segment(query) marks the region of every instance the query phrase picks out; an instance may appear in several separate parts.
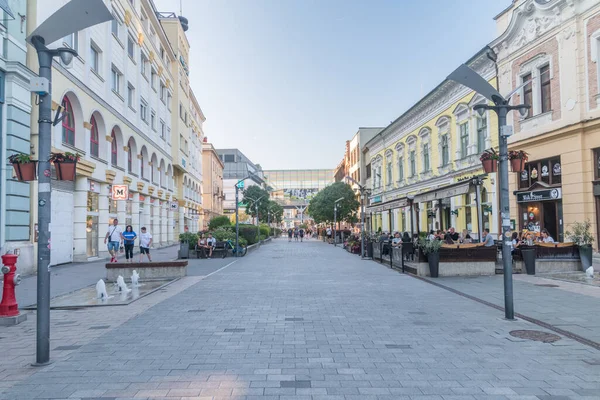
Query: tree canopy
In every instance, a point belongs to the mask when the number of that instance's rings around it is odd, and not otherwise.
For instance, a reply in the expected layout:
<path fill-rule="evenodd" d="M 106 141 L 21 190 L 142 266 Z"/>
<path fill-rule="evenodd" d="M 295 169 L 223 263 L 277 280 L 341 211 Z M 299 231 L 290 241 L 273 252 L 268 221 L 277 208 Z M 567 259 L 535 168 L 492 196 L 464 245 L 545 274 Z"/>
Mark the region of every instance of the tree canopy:
<path fill-rule="evenodd" d="M 283 207 L 274 201 L 270 200 L 270 192 L 255 185 L 246 188 L 243 192 L 243 202 L 247 204 L 246 213 L 252 217 L 256 217 L 256 202 L 258 199 L 258 207 L 259 221 L 265 223 L 269 220 L 268 211 L 271 211 L 271 222 L 281 222 L 283 217 Z"/>
<path fill-rule="evenodd" d="M 308 212 L 313 219 L 318 223 L 330 223 L 334 221 L 334 205 L 336 200 L 343 198 L 337 204 L 337 221 L 344 221 L 349 223 L 353 223 L 357 221 L 357 211 L 360 205 L 351 186 L 343 182 L 337 182 L 316 193 L 318 194 L 309 201 Z"/>

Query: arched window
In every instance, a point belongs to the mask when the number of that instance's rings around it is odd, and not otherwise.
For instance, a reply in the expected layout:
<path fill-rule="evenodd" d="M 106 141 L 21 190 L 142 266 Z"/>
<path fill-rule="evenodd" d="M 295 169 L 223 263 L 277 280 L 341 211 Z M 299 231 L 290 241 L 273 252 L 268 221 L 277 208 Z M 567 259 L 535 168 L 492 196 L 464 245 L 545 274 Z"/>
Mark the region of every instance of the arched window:
<path fill-rule="evenodd" d="M 62 106 L 64 109 L 65 117 L 62 122 L 62 139 L 63 143 L 69 144 L 73 146 L 75 145 L 75 121 L 72 107 L 69 99 L 65 96 L 62 102 Z"/>
<path fill-rule="evenodd" d="M 113 166 L 117 166 L 117 141 L 116 136 L 114 130 L 111 133 L 111 140 L 112 138 L 111 145 L 111 163 Z"/>
<path fill-rule="evenodd" d="M 133 161 L 132 150 L 132 143 L 131 140 L 128 144 L 127 164 L 128 172 L 131 173 L 133 168 Z"/>
<path fill-rule="evenodd" d="M 90 152 L 92 156 L 98 157 L 99 155 L 99 148 L 98 131 L 98 127 L 94 116 L 92 116 L 90 122 L 91 126 L 90 133 Z"/>
<path fill-rule="evenodd" d="M 154 176 L 155 178 L 154 169 L 154 165 L 152 165 L 151 168 L 151 178 L 150 180 L 153 184 L 155 181 Z"/>
<path fill-rule="evenodd" d="M 144 173 L 144 168 L 145 162 L 143 152 L 143 150 L 140 154 L 141 158 L 140 171 L 140 176 L 143 180 L 145 178 Z"/>

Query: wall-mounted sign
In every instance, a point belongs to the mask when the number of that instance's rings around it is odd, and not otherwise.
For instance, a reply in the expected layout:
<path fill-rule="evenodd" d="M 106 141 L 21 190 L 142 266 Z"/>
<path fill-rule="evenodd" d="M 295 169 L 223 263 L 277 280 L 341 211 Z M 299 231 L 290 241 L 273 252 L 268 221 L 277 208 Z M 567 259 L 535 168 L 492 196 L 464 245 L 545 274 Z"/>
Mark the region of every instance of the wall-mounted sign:
<path fill-rule="evenodd" d="M 112 196 L 112 200 L 127 200 L 129 197 L 128 186 L 126 185 L 112 185 L 112 189 L 111 192 Z"/>
<path fill-rule="evenodd" d="M 554 188 L 550 189 L 541 190 L 526 192 L 517 193 L 517 202 L 522 203 L 527 202 L 544 201 L 562 199 L 562 192 L 561 188 Z"/>
<path fill-rule="evenodd" d="M 170 202 L 170 209 L 173 210 L 178 210 L 179 206 L 179 203 L 175 201 L 174 202 Z"/>

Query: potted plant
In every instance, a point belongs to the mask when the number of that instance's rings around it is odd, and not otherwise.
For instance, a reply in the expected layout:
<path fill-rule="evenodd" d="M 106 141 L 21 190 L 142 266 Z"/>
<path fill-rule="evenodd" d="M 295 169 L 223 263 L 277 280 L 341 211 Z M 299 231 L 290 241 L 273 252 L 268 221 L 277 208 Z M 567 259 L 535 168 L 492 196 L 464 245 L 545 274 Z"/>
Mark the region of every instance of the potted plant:
<path fill-rule="evenodd" d="M 571 227 L 572 230 L 566 232 L 566 234 L 572 242 L 574 242 L 579 248 L 579 253 L 582 266 L 584 271 L 592 265 L 592 251 L 593 253 L 592 245 L 594 241 L 594 238 L 590 232 L 591 223 L 588 219 L 584 222 L 574 222 Z"/>
<path fill-rule="evenodd" d="M 486 173 L 493 173 L 497 171 L 497 162 L 499 158 L 498 154 L 496 153 L 494 149 L 490 149 L 481 154 L 480 159 L 482 163 L 483 168 Z"/>
<path fill-rule="evenodd" d="M 430 276 L 433 278 L 437 278 L 439 274 L 439 251 L 443 244 L 441 240 L 432 240 L 420 239 L 419 244 L 423 252 L 427 257 L 430 270 Z"/>
<path fill-rule="evenodd" d="M 32 181 L 36 179 L 36 167 L 37 161 L 31 159 L 30 155 L 21 153 L 17 153 L 8 157 L 8 161 L 12 164 L 17 178 L 20 181 Z"/>
<path fill-rule="evenodd" d="M 57 180 L 64 180 L 73 181 L 75 178 L 76 169 L 76 165 L 80 158 L 80 153 L 74 153 L 66 152 L 64 153 L 51 153 L 51 156 L 49 160 L 55 166 L 56 172 Z"/>
<path fill-rule="evenodd" d="M 528 160 L 528 154 L 521 150 L 513 150 L 508 152 L 508 159 L 511 164 L 511 168 L 513 172 L 521 172 L 525 169 L 525 164 Z"/>

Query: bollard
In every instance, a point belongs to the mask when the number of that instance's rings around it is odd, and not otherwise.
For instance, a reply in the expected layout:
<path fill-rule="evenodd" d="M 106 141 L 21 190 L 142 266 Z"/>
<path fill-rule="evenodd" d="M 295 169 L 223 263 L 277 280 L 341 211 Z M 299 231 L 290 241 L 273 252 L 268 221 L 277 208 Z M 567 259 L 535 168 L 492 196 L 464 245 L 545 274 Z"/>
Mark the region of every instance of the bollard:
<path fill-rule="evenodd" d="M 3 266 L 2 266 L 1 271 L 4 276 L 3 291 L 2 301 L 0 303 L 0 325 L 15 325 L 25 320 L 27 315 L 19 313 L 18 305 L 16 300 L 15 287 L 20 284 L 21 279 L 20 275 L 16 273 L 16 264 L 18 256 L 13 254 L 6 254 L 1 257 Z"/>

